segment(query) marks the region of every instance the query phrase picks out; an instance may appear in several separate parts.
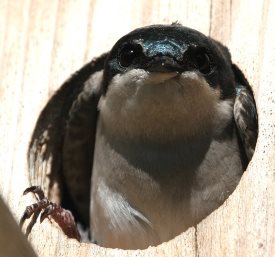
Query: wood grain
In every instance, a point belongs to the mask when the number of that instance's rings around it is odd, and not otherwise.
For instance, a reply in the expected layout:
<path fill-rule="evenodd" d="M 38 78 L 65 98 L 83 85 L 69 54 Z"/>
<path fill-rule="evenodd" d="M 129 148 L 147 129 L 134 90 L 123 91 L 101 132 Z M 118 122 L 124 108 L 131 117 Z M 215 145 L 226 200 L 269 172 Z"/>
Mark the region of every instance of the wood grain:
<path fill-rule="evenodd" d="M 22 192 L 30 183 L 42 185 L 47 188 L 49 183 L 47 163 L 43 163 L 41 168 L 43 172 L 29 175 L 26 154 L 27 148 L 37 117 L 49 98 L 68 76 L 78 69 L 91 58 L 109 50 L 118 38 L 136 27 L 157 23 L 169 23 L 176 21 L 196 29 L 221 41 L 230 48 L 233 60 L 245 73 L 254 90 L 259 116 L 259 136 L 255 155 L 236 190 L 222 206 L 199 224 L 167 243 L 141 251 L 128 251 L 107 249 L 91 244 L 78 243 L 74 240 L 68 240 L 55 224 L 46 220 L 42 225 L 35 225 L 29 239 L 39 256 L 197 256 L 275 256 L 275 207 L 274 203 L 275 181 L 275 88 L 274 84 L 275 50 L 274 18 L 275 0 L 243 1 L 195 0 L 140 1 L 128 0 L 113 1 L 103 0 L 54 0 L 50 1 L 36 0 L 0 0 L 0 155 L 0 194 L 8 204 L 13 215 L 18 220 L 26 205 L 33 203 L 34 199 L 30 196 L 22 197 Z M 0 237 L 2 245 L 11 241 L 10 237 Z"/>

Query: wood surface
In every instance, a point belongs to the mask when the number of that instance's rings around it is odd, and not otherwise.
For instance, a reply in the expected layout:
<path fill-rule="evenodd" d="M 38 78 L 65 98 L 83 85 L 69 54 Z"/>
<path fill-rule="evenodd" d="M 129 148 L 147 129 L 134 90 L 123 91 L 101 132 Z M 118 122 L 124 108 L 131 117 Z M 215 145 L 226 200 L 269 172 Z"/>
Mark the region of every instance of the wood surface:
<path fill-rule="evenodd" d="M 224 204 L 199 224 L 174 239 L 159 246 L 140 251 L 125 251 L 117 249 L 107 249 L 91 244 L 80 243 L 66 238 L 54 222 L 46 220 L 40 225 L 35 225 L 29 239 L 38 256 L 154 256 L 237 256 L 241 257 L 248 256 L 275 256 L 275 196 L 275 84 L 275 38 L 274 27 L 275 0 L 227 0 L 186 0 L 142 1 L 126 0 L 117 1 L 99 0 L 50 0 L 0 0 L 0 175 L 0 194 L 8 205 L 17 222 L 25 207 L 36 200 L 30 196 L 22 196 L 23 190 L 31 184 L 43 185 L 46 189 L 49 184 L 49 165 L 42 163 L 39 172 L 30 174 L 27 168 L 26 152 L 33 128 L 41 110 L 52 95 L 69 76 L 93 57 L 109 50 L 116 40 L 133 29 L 145 25 L 178 21 L 184 25 L 197 29 L 229 46 L 234 61 L 245 73 L 254 90 L 259 116 L 259 136 L 254 157 L 236 189 Z M 18 250 L 20 246 L 15 239 L 19 234 L 11 226 L 8 233 L 0 226 L 0 256 L 14 257 L 18 254 L 5 252 L 11 242 Z M 0 216 L 9 215 L 6 208 L 0 207 Z"/>

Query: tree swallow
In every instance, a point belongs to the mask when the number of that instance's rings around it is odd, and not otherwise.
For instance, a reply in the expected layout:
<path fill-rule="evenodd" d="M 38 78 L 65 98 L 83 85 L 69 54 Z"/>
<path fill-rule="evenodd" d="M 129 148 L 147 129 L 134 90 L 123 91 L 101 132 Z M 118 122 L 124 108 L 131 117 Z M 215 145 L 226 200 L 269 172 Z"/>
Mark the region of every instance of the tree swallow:
<path fill-rule="evenodd" d="M 228 49 L 220 43 L 195 30 L 174 23 L 170 25 L 154 25 L 137 29 L 119 39 L 110 51 L 87 64 L 70 78 L 53 97 L 42 112 L 34 132 L 29 152 L 30 161 L 39 155 L 38 147 L 42 141 L 47 144 L 42 158 L 53 158 L 52 170 L 53 174 L 59 174 L 59 181 L 64 182 L 62 199 L 64 205 L 71 208 L 80 221 L 90 225 L 92 239 L 102 246 L 129 249 L 145 248 L 171 239 L 191 226 L 195 225 L 223 203 L 236 187 L 253 154 L 258 134 L 257 113 L 252 91 L 242 72 L 232 62 Z"/>

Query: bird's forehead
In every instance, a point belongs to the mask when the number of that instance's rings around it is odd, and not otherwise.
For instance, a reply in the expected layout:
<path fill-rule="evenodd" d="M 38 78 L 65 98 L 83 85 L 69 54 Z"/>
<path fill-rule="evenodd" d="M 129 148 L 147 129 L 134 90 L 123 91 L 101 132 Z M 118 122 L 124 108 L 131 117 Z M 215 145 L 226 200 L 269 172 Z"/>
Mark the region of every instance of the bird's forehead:
<path fill-rule="evenodd" d="M 114 49 L 116 49 L 119 45 L 123 45 L 125 43 L 138 43 L 143 45 L 143 47 L 150 49 L 167 50 L 165 49 L 170 48 L 176 49 L 183 48 L 189 45 L 193 45 L 196 46 L 201 45 L 206 46 L 210 43 L 207 37 L 201 33 L 195 30 L 186 27 L 180 26 L 166 25 L 160 26 L 156 25 L 154 26 L 150 26 L 137 29 L 131 32 L 123 37 L 115 44 Z"/>
<path fill-rule="evenodd" d="M 174 38 L 168 37 L 162 37 L 164 38 L 154 39 L 147 39 L 134 40 L 134 43 L 138 43 L 142 45 L 146 55 L 150 56 L 154 56 L 158 53 L 166 54 L 170 53 L 179 54 L 187 48 L 187 44 L 183 42 L 178 41 Z"/>

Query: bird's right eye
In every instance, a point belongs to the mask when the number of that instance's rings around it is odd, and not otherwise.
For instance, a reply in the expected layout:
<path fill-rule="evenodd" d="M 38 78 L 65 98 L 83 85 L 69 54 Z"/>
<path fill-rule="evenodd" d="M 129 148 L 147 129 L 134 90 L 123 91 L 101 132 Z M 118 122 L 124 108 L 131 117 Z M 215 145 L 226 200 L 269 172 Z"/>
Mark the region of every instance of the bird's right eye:
<path fill-rule="evenodd" d="M 201 73 L 206 74 L 210 73 L 211 69 L 211 63 L 209 55 L 205 52 L 200 51 L 200 52 L 197 53 L 194 58 L 194 64 L 195 66 Z"/>
<path fill-rule="evenodd" d="M 121 50 L 119 56 L 119 63 L 122 67 L 126 68 L 137 61 L 142 54 L 142 49 L 141 45 L 137 44 L 126 44 Z"/>

